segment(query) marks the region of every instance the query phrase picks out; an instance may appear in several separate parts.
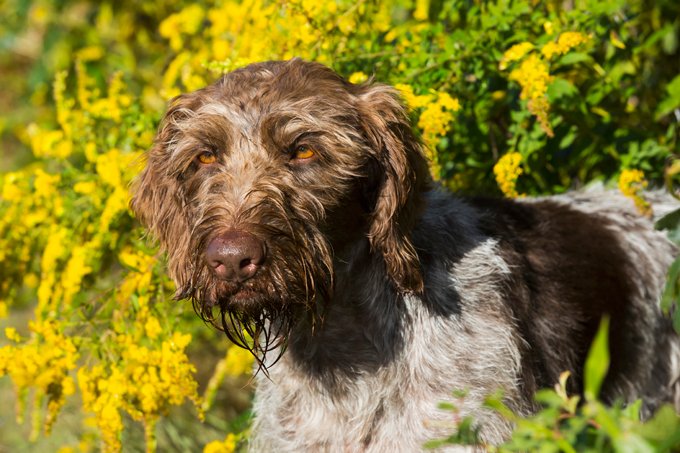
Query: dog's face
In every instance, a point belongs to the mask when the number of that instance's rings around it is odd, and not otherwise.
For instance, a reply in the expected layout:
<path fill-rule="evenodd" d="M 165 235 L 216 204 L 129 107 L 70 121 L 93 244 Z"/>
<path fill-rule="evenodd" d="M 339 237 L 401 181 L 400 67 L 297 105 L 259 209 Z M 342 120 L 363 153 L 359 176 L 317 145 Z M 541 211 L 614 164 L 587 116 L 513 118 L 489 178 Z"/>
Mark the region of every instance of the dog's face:
<path fill-rule="evenodd" d="M 395 91 L 383 85 L 352 85 L 323 65 L 296 60 L 255 64 L 228 74 L 213 85 L 173 100 L 162 122 L 146 166 L 133 188 L 132 209 L 157 237 L 168 256 L 170 274 L 177 286 L 177 298 L 190 297 L 201 316 L 213 321 L 213 309 L 219 309 L 223 328 L 238 343 L 243 328 L 256 338 L 264 333 L 267 340 L 255 349 L 265 353 L 274 337 L 283 338 L 300 312 L 314 312 L 321 302 L 329 301 L 333 292 L 334 259 L 353 243 L 368 239 L 373 252 L 383 255 L 387 272 L 399 291 L 418 291 L 423 287 L 417 257 L 408 237 L 416 216 L 416 199 L 428 184 L 427 167 Z"/>

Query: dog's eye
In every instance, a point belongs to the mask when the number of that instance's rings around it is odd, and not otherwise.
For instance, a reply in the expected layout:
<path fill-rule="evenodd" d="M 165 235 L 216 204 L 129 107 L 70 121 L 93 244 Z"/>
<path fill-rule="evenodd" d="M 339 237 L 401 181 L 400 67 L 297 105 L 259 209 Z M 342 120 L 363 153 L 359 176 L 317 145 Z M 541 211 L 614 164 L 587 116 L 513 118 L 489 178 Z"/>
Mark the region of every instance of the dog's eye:
<path fill-rule="evenodd" d="M 214 163 L 217 159 L 216 155 L 213 152 L 209 151 L 203 151 L 197 157 L 200 163 L 207 165 Z"/>
<path fill-rule="evenodd" d="M 297 147 L 294 151 L 293 156 L 294 159 L 303 160 L 309 159 L 315 156 L 316 154 L 315 150 L 303 145 Z"/>

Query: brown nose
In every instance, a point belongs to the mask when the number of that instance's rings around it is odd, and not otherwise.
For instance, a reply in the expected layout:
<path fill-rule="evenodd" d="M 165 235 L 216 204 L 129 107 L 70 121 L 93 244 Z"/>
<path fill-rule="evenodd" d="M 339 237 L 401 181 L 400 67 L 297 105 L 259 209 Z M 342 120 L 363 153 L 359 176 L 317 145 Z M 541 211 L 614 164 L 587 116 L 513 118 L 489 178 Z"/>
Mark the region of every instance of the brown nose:
<path fill-rule="evenodd" d="M 263 243 L 252 235 L 246 232 L 238 230 L 231 230 L 212 238 L 206 250 L 206 261 L 218 278 L 235 282 L 242 282 L 253 277 L 264 262 L 265 252 Z"/>

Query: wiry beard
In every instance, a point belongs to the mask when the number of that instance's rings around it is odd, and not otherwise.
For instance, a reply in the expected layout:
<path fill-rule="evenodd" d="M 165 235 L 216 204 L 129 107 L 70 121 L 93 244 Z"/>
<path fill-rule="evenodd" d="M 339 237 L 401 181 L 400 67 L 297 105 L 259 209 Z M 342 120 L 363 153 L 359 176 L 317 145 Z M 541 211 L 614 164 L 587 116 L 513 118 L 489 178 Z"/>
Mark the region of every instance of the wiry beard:
<path fill-rule="evenodd" d="M 197 264 L 183 288 L 178 285 L 177 299 L 191 299 L 195 311 L 205 322 L 224 332 L 228 339 L 238 346 L 250 351 L 257 361 L 258 369 L 264 371 L 278 361 L 284 352 L 291 332 L 299 322 L 308 322 L 313 332 L 322 319 L 326 304 L 331 297 L 333 282 L 331 249 L 318 233 L 314 235 L 309 226 L 299 226 L 304 235 L 294 236 L 278 231 L 272 248 L 268 250 L 268 260 L 255 277 L 241 283 L 235 283 L 217 279 L 204 262 L 201 242 L 207 243 L 207 238 L 197 244 L 192 261 Z M 276 351 L 276 357 L 266 357 L 271 351 Z"/>
<path fill-rule="evenodd" d="M 289 335 L 296 319 L 294 304 L 284 302 L 280 299 L 271 299 L 258 294 L 250 297 L 245 301 L 234 302 L 230 296 L 220 298 L 217 302 L 207 301 L 200 298 L 191 297 L 194 309 L 203 320 L 224 332 L 228 339 L 238 346 L 248 350 L 252 353 L 258 364 L 258 368 L 266 372 L 267 368 L 277 362 L 285 350 Z M 267 364 L 267 353 L 277 350 L 277 356 Z"/>

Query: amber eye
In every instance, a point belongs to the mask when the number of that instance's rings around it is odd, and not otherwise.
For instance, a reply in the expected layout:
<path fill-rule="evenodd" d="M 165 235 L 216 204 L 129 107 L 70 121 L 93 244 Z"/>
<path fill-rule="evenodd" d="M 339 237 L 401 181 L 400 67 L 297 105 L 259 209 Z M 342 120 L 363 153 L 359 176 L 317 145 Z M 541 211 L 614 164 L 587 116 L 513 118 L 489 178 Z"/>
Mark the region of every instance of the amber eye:
<path fill-rule="evenodd" d="M 210 164 L 214 163 L 217 159 L 216 155 L 213 152 L 209 151 L 205 151 L 198 155 L 198 159 L 200 163 L 205 164 Z"/>
<path fill-rule="evenodd" d="M 302 160 L 309 159 L 315 156 L 316 152 L 312 149 L 306 146 L 302 145 L 302 146 L 297 147 L 294 152 L 293 158 L 296 159 Z"/>

